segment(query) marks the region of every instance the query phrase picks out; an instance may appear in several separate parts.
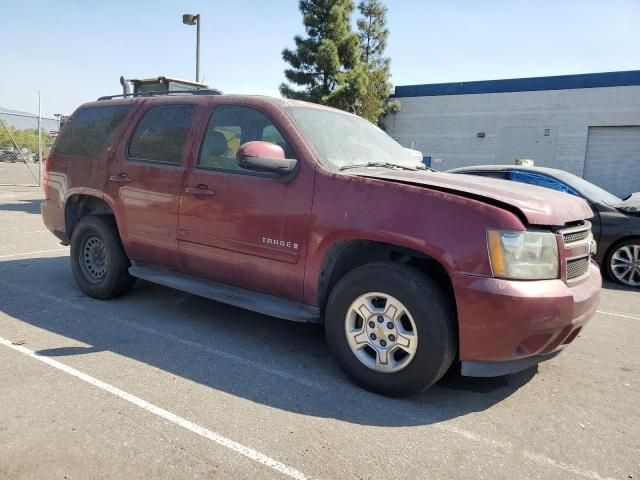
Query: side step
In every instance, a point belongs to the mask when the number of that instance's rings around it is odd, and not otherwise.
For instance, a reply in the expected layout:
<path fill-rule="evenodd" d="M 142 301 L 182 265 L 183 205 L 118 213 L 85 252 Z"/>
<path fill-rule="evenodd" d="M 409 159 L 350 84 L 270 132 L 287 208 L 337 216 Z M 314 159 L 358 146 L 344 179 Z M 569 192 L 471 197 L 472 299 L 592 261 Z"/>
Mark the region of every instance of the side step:
<path fill-rule="evenodd" d="M 288 320 L 309 323 L 317 323 L 321 322 L 319 308 L 294 301 L 208 280 L 169 270 L 141 264 L 134 261 L 128 271 L 132 276 L 192 294 L 260 313 Z"/>

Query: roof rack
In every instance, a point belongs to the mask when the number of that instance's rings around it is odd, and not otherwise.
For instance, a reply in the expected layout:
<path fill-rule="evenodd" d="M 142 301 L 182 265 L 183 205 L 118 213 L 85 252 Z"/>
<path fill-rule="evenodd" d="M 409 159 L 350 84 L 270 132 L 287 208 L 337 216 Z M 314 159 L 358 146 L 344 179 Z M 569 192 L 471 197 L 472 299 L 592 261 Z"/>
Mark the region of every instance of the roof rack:
<path fill-rule="evenodd" d="M 183 95 L 187 94 L 194 95 L 223 95 L 222 91 L 214 88 L 208 88 L 210 89 L 186 90 L 162 91 L 160 92 L 143 92 L 124 94 L 105 96 L 99 97 L 97 101 L 109 100 L 117 98 L 144 97 L 167 96 L 176 94 L 179 95 Z"/>

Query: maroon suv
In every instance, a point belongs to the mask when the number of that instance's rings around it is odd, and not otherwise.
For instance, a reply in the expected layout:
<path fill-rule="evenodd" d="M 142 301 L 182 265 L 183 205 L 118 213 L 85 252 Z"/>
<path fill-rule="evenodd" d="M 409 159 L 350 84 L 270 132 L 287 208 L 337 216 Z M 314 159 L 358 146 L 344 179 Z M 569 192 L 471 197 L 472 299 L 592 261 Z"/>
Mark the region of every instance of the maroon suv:
<path fill-rule="evenodd" d="M 47 162 L 43 221 L 64 244 L 71 244 L 71 266 L 79 287 L 90 297 L 105 299 L 124 294 L 140 278 L 266 314 L 295 321 L 324 322 L 329 348 L 348 375 L 363 387 L 388 395 L 406 395 L 430 387 L 458 360 L 464 376 L 496 376 L 522 370 L 554 356 L 575 338 L 596 309 L 602 279 L 591 257 L 595 248 L 588 220 L 593 213 L 583 199 L 546 189 L 504 181 L 424 171 L 414 155 L 367 121 L 340 111 L 301 102 L 261 97 L 193 94 L 107 99 L 80 106 L 64 127 Z"/>

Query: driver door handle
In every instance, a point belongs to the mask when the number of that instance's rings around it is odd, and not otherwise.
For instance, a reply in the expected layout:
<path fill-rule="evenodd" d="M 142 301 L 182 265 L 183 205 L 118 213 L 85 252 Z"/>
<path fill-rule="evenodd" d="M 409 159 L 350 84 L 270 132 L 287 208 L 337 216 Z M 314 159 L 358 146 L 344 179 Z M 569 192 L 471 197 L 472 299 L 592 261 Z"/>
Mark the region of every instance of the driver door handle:
<path fill-rule="evenodd" d="M 132 179 L 125 173 L 119 173 L 121 174 L 109 176 L 109 180 L 111 181 L 119 183 L 127 183 L 132 181 Z"/>
<path fill-rule="evenodd" d="M 211 190 L 205 185 L 200 184 L 196 187 L 187 187 L 185 190 L 186 193 L 195 195 L 197 197 L 204 196 L 208 196 L 210 197 L 215 195 L 215 191 Z"/>

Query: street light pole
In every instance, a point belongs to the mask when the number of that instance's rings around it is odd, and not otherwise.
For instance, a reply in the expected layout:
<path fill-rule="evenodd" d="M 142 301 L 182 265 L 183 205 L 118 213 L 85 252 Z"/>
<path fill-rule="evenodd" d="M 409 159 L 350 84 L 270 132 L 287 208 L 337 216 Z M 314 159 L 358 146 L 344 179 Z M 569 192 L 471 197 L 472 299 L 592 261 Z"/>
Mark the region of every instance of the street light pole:
<path fill-rule="evenodd" d="M 200 27 L 201 21 L 200 14 L 193 15 L 191 14 L 183 14 L 183 24 L 192 26 L 196 24 L 196 33 L 197 37 L 196 44 L 196 82 L 199 82 L 200 74 L 199 76 L 200 66 Z"/>
<path fill-rule="evenodd" d="M 200 77 L 199 73 L 200 67 L 200 29 L 201 25 L 200 16 L 199 14 L 196 16 L 197 20 L 196 28 L 197 32 L 196 55 L 196 82 L 199 82 Z"/>
<path fill-rule="evenodd" d="M 38 124 L 37 122 L 38 134 L 37 138 L 38 140 L 38 161 L 39 175 L 38 173 L 39 181 L 39 186 L 43 185 L 42 159 L 43 153 L 42 147 L 41 122 L 42 117 L 41 112 L 41 98 L 40 91 L 38 91 Z"/>

